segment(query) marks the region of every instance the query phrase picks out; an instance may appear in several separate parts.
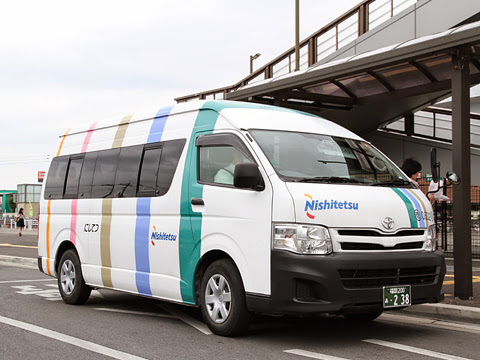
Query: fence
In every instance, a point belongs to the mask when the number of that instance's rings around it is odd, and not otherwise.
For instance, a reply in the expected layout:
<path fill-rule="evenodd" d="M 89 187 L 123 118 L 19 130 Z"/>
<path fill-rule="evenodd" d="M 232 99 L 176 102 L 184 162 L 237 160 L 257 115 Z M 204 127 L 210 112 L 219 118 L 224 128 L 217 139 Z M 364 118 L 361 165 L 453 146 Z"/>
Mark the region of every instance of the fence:
<path fill-rule="evenodd" d="M 453 256 L 454 244 L 453 221 L 454 214 L 453 211 L 453 199 L 452 188 L 449 187 L 446 194 L 450 199 L 450 201 L 436 202 L 432 204 L 434 212 L 436 225 L 438 242 L 437 245 L 444 251 L 446 256 Z M 471 186 L 471 230 L 472 252 L 472 257 L 475 258 L 480 259 L 480 186 Z M 430 184 L 423 179 L 419 181 L 420 189 L 426 194 Z"/>
<path fill-rule="evenodd" d="M 17 228 L 16 223 L 13 218 L 3 218 L 5 219 L 0 219 L 0 228 L 2 229 L 6 229 L 10 228 L 11 229 L 15 229 Z M 38 227 L 38 220 L 34 219 L 25 219 L 25 229 L 28 230 L 37 229 Z"/>

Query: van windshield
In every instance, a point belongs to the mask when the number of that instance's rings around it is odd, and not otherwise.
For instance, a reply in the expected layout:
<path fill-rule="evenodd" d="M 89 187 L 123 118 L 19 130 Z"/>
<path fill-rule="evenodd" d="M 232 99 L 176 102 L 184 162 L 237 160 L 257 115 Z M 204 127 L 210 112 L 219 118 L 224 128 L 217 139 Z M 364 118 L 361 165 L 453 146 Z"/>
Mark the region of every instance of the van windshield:
<path fill-rule="evenodd" d="M 413 186 L 411 182 L 393 163 L 370 144 L 362 141 L 317 134 L 280 131 L 258 130 L 251 130 L 251 134 L 259 145 L 280 177 L 285 181 L 302 182 L 344 183 L 377 186 L 409 187 Z"/>

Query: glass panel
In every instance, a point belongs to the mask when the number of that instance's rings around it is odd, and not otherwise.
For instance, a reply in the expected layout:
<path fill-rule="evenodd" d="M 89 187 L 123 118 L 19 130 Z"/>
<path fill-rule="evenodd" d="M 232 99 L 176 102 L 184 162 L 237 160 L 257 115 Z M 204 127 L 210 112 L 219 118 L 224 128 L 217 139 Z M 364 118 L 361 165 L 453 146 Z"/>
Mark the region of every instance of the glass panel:
<path fill-rule="evenodd" d="M 317 37 L 317 60 L 319 60 L 329 55 L 335 51 L 336 51 L 336 29 L 334 28 Z"/>
<path fill-rule="evenodd" d="M 393 14 L 395 15 L 406 9 L 417 2 L 417 0 L 393 0 Z"/>
<path fill-rule="evenodd" d="M 234 172 L 236 163 L 249 162 L 251 161 L 239 150 L 231 146 L 209 146 L 209 147 L 200 147 L 199 172 L 199 180 L 210 183 L 216 183 L 220 184 L 233 185 Z"/>
<path fill-rule="evenodd" d="M 143 150 L 142 144 L 137 146 L 133 146 L 121 148 L 119 162 L 116 173 L 114 193 L 114 197 L 135 197 L 137 190 L 137 181 Z"/>
<path fill-rule="evenodd" d="M 78 191 L 79 198 L 91 198 L 92 192 L 92 185 L 93 181 L 94 173 L 98 152 L 91 152 L 85 154 L 83 165 L 81 173 L 79 188 L 79 193 Z"/>
<path fill-rule="evenodd" d="M 107 150 L 103 151 L 99 151 L 96 163 L 94 177 L 93 176 L 92 194 L 92 198 L 109 198 L 113 197 L 114 184 L 115 178 L 116 169 L 118 162 L 120 151 L 119 147 L 116 149 Z"/>
<path fill-rule="evenodd" d="M 46 184 L 45 199 L 60 199 L 63 197 L 63 193 L 65 181 L 66 172 L 69 160 L 69 156 L 63 156 L 61 157 L 57 157 L 53 159 L 49 169 Z M 19 192 L 19 196 L 21 195 Z M 23 200 L 25 199 L 23 196 Z"/>
<path fill-rule="evenodd" d="M 273 76 L 276 77 L 286 74 L 290 72 L 289 59 L 288 57 L 277 64 L 273 66 Z"/>
<path fill-rule="evenodd" d="M 428 112 L 424 112 L 420 111 L 415 114 L 414 119 L 414 132 L 417 134 L 430 136 L 434 136 L 433 129 L 433 114 Z"/>
<path fill-rule="evenodd" d="M 340 81 L 343 85 L 349 89 L 352 93 L 358 97 L 361 97 L 374 95 L 387 92 L 387 89 L 377 80 L 373 77 L 367 74 L 362 74 L 355 77 L 347 79 L 341 80 Z"/>
<path fill-rule="evenodd" d="M 402 64 L 400 65 L 376 71 L 374 71 L 384 77 L 395 89 L 401 89 L 424 84 L 430 83 L 427 77 L 422 73 L 415 67 L 409 64 Z"/>
<path fill-rule="evenodd" d="M 345 97 L 349 97 L 343 90 L 334 84 L 330 83 L 326 83 L 309 87 L 307 87 L 302 89 L 312 93 L 314 93 L 323 94 L 337 96 Z"/>
<path fill-rule="evenodd" d="M 161 144 L 158 144 L 158 146 L 154 148 L 149 148 L 145 149 L 144 155 L 140 172 L 140 176 L 138 190 L 138 196 L 155 196 L 155 194 L 157 175 L 162 149 Z"/>
<path fill-rule="evenodd" d="M 65 196 L 72 198 L 77 198 L 80 175 L 82 167 L 83 162 L 83 158 L 78 159 L 73 159 L 70 161 L 69 168 L 67 174 L 67 179 L 65 189 Z"/>
<path fill-rule="evenodd" d="M 387 125 L 386 128 L 388 129 L 401 131 L 405 131 L 405 122 L 402 118 L 402 120 L 399 120 Z"/>
<path fill-rule="evenodd" d="M 317 134 L 276 131 L 253 130 L 251 133 L 281 178 L 286 181 L 301 182 L 336 183 L 343 183 L 408 187 L 410 183 L 394 164 L 371 145 L 365 142 L 337 137 Z"/>
<path fill-rule="evenodd" d="M 437 57 L 439 58 L 430 59 L 419 62 L 421 64 L 426 67 L 427 70 L 439 81 L 449 79 L 451 78 L 451 60 L 450 56 Z"/>
<path fill-rule="evenodd" d="M 173 178 L 185 144 L 187 139 L 178 139 L 180 140 L 168 141 L 164 142 L 164 147 L 161 156 L 160 163 L 157 180 L 156 192 L 156 196 L 160 196 L 167 193 L 172 183 Z"/>
<path fill-rule="evenodd" d="M 338 48 L 340 48 L 354 40 L 358 37 L 358 14 L 356 13 L 338 25 Z"/>
<path fill-rule="evenodd" d="M 369 31 L 381 24 L 387 20 L 391 17 L 391 0 L 377 0 L 371 3 L 370 3 L 368 7 L 369 11 L 369 17 L 368 15 L 369 23 Z"/>

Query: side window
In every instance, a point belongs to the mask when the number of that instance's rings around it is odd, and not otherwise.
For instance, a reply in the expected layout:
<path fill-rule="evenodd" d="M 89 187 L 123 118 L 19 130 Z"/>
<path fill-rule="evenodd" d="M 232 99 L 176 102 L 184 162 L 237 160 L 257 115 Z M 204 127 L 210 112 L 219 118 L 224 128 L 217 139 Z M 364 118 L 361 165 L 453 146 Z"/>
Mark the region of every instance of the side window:
<path fill-rule="evenodd" d="M 140 146 L 133 146 L 121 148 L 115 179 L 114 197 L 135 197 L 136 195 L 138 174 L 142 156 L 143 146 L 139 145 Z"/>
<path fill-rule="evenodd" d="M 65 189 L 64 198 L 71 199 L 78 198 L 78 194 L 79 182 L 82 166 L 83 160 L 83 155 L 79 156 L 71 156 L 67 172 L 66 182 Z"/>
<path fill-rule="evenodd" d="M 212 183 L 228 185 L 233 185 L 234 171 L 236 164 L 244 162 L 251 162 L 251 160 L 240 150 L 232 146 L 225 146 L 209 146 L 201 147 L 199 153 L 199 181 L 208 183 Z"/>
<path fill-rule="evenodd" d="M 85 154 L 80 179 L 78 194 L 78 198 L 82 199 L 91 198 L 92 196 L 92 186 L 95 168 L 98 152 L 90 152 Z"/>
<path fill-rule="evenodd" d="M 138 192 L 137 196 L 142 197 L 151 197 L 156 196 L 156 188 L 157 174 L 159 167 L 160 159 L 162 152 L 162 145 L 159 143 L 155 144 L 150 144 L 145 146 L 145 149 L 140 170 Z"/>
<path fill-rule="evenodd" d="M 120 153 L 120 148 L 103 151 L 100 151 L 97 158 L 93 180 L 92 191 L 92 198 L 109 198 L 113 197 L 116 170 Z"/>
<path fill-rule="evenodd" d="M 69 159 L 69 156 L 61 156 L 53 159 L 49 169 L 47 178 L 45 191 L 44 196 L 46 200 L 55 199 L 62 199 L 64 190 L 66 173 Z"/>
<path fill-rule="evenodd" d="M 180 139 L 176 140 L 168 141 L 164 142 L 164 146 L 162 151 L 156 185 L 156 196 L 161 196 L 167 193 L 171 185 L 179 160 L 185 144 L 187 139 Z"/>

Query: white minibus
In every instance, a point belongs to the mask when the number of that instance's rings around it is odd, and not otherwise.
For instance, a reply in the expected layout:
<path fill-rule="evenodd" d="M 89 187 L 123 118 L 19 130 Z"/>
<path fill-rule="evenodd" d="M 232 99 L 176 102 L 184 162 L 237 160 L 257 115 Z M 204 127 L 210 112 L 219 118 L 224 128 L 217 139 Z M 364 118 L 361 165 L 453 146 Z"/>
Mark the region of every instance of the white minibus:
<path fill-rule="evenodd" d="M 422 192 L 397 166 L 372 145 L 353 133 L 325 119 L 288 109 L 250 103 L 199 100 L 70 128 L 60 138 L 43 187 L 39 225 L 38 266 L 41 271 L 57 278 L 61 295 L 67 304 L 85 304 L 93 288 L 112 289 L 177 303 L 199 306 L 206 323 L 215 334 L 229 336 L 247 331 L 250 314 L 313 315 L 323 313 L 343 315 L 347 318 L 369 320 L 378 317 L 383 311 L 443 300 L 441 289 L 445 271 L 444 255 L 436 247 L 436 235 L 432 207 Z"/>

